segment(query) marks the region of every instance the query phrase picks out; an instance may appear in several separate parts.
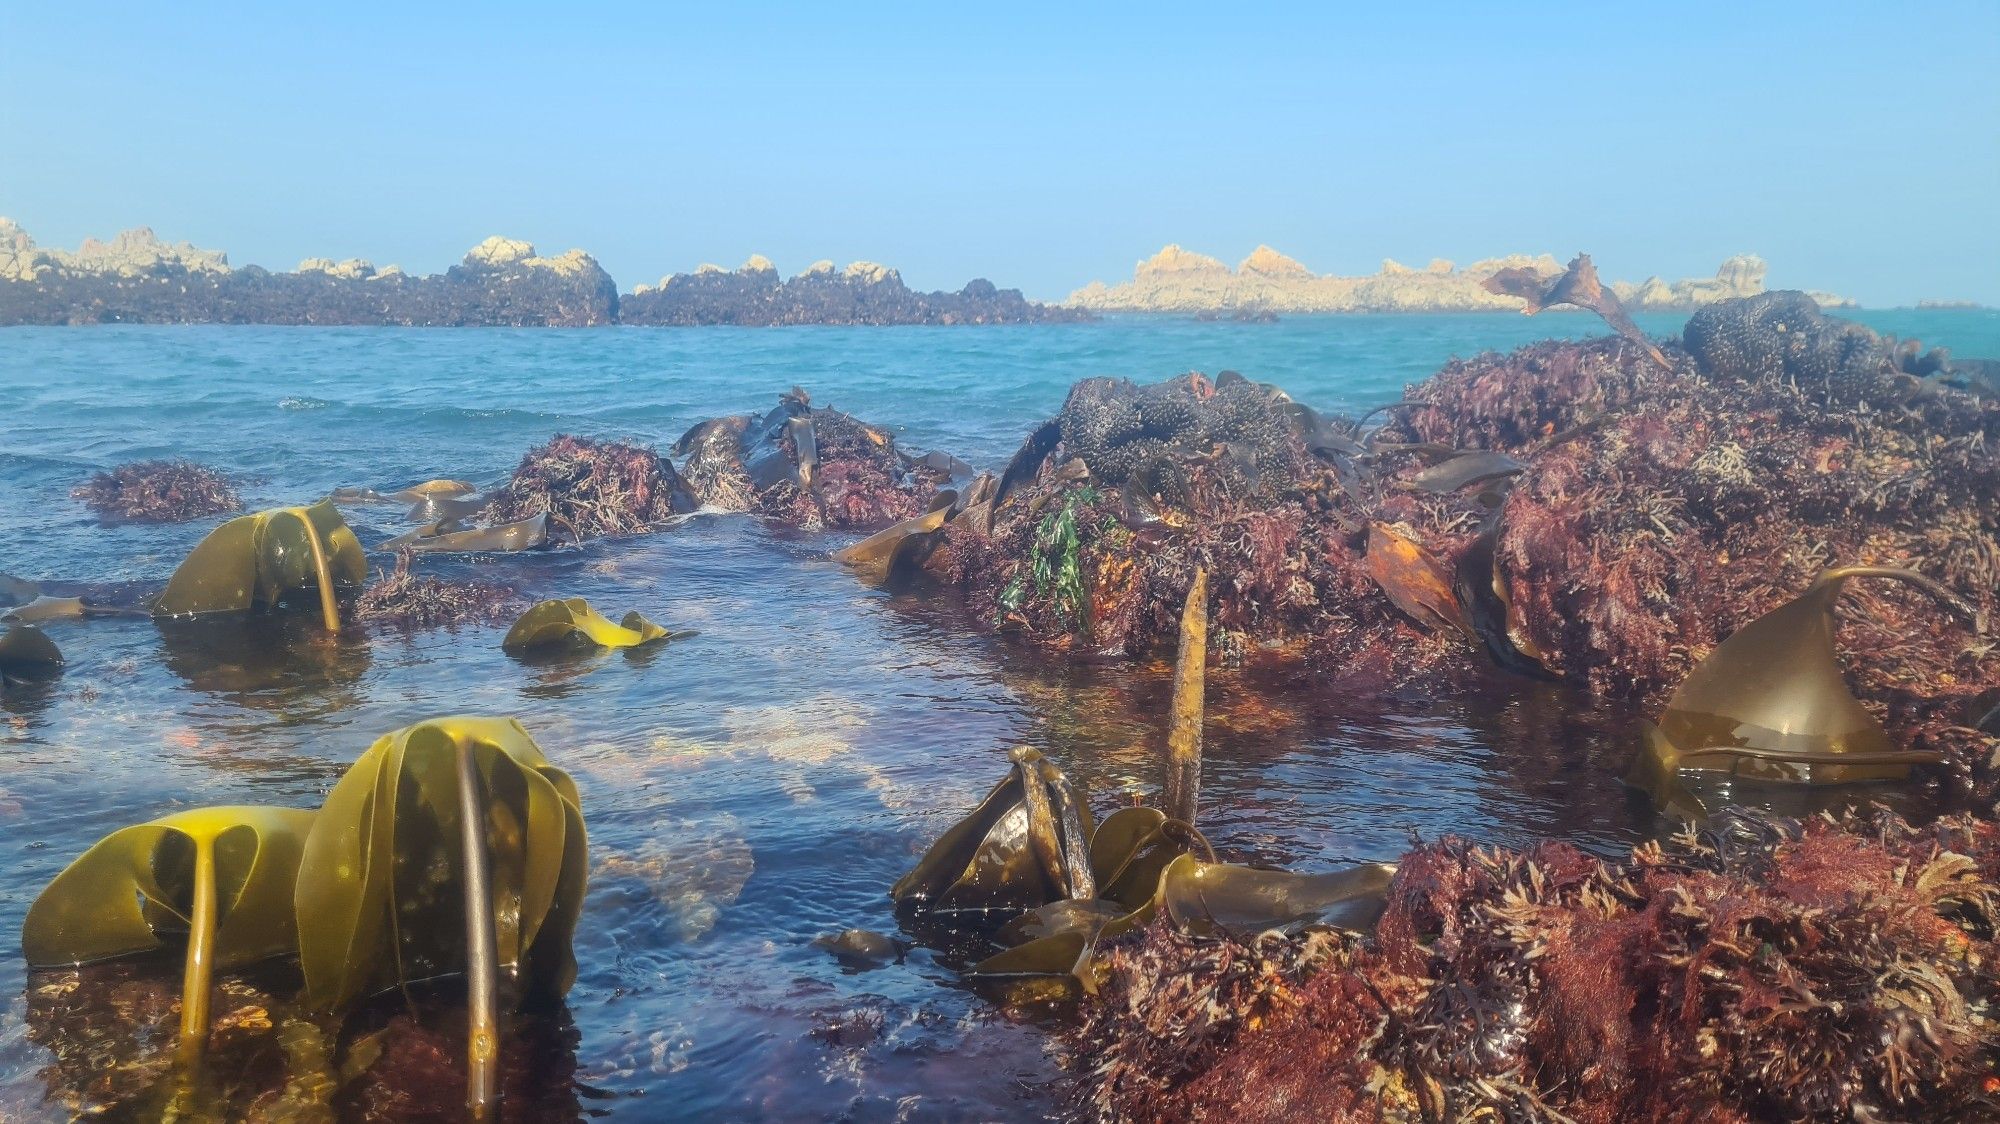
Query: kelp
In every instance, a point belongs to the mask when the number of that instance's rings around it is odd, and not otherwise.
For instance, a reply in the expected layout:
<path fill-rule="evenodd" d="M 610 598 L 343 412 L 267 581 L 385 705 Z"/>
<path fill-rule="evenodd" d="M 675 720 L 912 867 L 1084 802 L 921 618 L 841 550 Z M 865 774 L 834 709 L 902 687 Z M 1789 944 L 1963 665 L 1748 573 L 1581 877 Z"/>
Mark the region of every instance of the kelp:
<path fill-rule="evenodd" d="M 216 470 L 185 460 L 156 460 L 122 464 L 110 470 L 96 473 L 89 481 L 76 487 L 70 495 L 83 502 L 102 518 L 154 523 L 181 522 L 240 509 L 242 501 L 226 476 Z"/>
<path fill-rule="evenodd" d="M 835 552 L 834 559 L 853 568 L 863 581 L 872 586 L 888 586 L 905 582 L 920 572 L 925 558 L 935 543 L 935 536 L 952 514 L 950 507 L 943 507 L 893 525 L 859 542 Z"/>
<path fill-rule="evenodd" d="M 1482 287 L 1496 294 L 1517 296 L 1525 301 L 1524 314 L 1531 315 L 1554 305 L 1567 304 L 1596 313 L 1622 337 L 1640 346 L 1662 369 L 1670 366 L 1662 351 L 1634 323 L 1616 295 L 1604 289 L 1588 254 L 1577 254 L 1562 274 L 1550 279 L 1526 267 L 1512 267 L 1498 271 L 1482 283 Z"/>
<path fill-rule="evenodd" d="M 273 609 L 285 595 L 311 588 L 316 591 L 327 630 L 338 631 L 340 624 L 336 598 L 342 588 L 358 588 L 366 579 L 365 553 L 331 501 L 323 501 L 310 507 L 274 509 L 230 520 L 209 534 L 181 563 L 154 604 L 154 615 L 173 617 L 221 612 Z"/>
<path fill-rule="evenodd" d="M 1526 464 L 1505 454 L 1489 450 L 1476 450 L 1454 454 L 1398 483 L 1407 489 L 1441 495 L 1456 492 L 1473 485 L 1487 483 L 1516 475 L 1525 470 Z"/>
<path fill-rule="evenodd" d="M 913 869 L 896 882 L 889 893 L 898 906 L 934 918 L 951 915 L 988 916 L 1023 911 L 1062 898 L 1096 896 L 1092 869 L 1076 859 L 1085 853 L 1092 826 L 1088 805 L 1067 779 L 1035 750 L 1022 747 L 1009 752 L 1010 770 L 969 815 L 939 836 Z"/>
<path fill-rule="evenodd" d="M 1207 571 L 1197 568 L 1184 603 L 1173 684 L 1165 777 L 1161 801 L 1168 816 L 1190 826 L 1196 821 L 1201 773 L 1208 628 Z"/>
<path fill-rule="evenodd" d="M 1369 930 L 1384 911 L 1386 890 L 1397 868 L 1390 864 L 1365 864 L 1330 872 L 1307 874 L 1200 861 L 1186 853 L 1163 869 L 1156 893 L 1159 910 L 1182 930 L 1197 935 L 1228 933 L 1242 937 L 1269 930 L 1318 925 L 1353 930 Z"/>
<path fill-rule="evenodd" d="M 541 547 L 548 542 L 548 514 L 541 513 L 514 522 L 482 527 L 464 527 L 453 518 L 447 518 L 387 540 L 378 549 L 385 552 L 408 551 L 431 553 L 517 552 Z"/>
<path fill-rule="evenodd" d="M 65 661 L 58 647 L 39 628 L 23 623 L 9 628 L 0 635 L 0 682 L 18 682 L 51 678 L 60 673 Z"/>
<path fill-rule="evenodd" d="M 1850 566 L 1824 571 L 1805 592 L 1738 629 L 1691 672 L 1669 700 L 1657 726 L 1645 724 L 1645 745 L 1628 779 L 1675 813 L 1699 818 L 1705 815 L 1698 800 L 1680 784 L 1676 775 L 1682 769 L 1725 772 L 1758 779 L 1816 783 L 1906 779 L 1912 765 L 1940 761 L 1939 753 L 1896 749 L 1881 721 L 1852 695 L 1836 662 L 1834 610 L 1848 580 L 1859 577 L 1887 578 L 1918 586 L 1968 619 L 1972 612 L 1953 594 L 1922 574 L 1893 567 Z"/>
<path fill-rule="evenodd" d="M 1417 624 L 1434 632 L 1455 632 L 1471 637 L 1475 632 L 1458 600 L 1451 573 L 1428 551 L 1395 528 L 1377 521 L 1369 527 L 1365 562 L 1368 575 L 1396 607 Z"/>
<path fill-rule="evenodd" d="M 307 1001 L 319 1009 L 337 1012 L 386 989 L 445 974 L 462 974 L 468 984 L 468 1105 L 478 1116 L 490 1111 L 495 1097 L 500 986 L 510 985 L 517 1008 L 558 1004 L 576 978 L 571 944 L 588 874 L 587 845 L 577 789 L 567 774 L 550 764 L 520 723 L 509 719 L 457 716 L 419 723 L 379 738 L 334 786 L 304 846 L 296 899 Z"/>
<path fill-rule="evenodd" d="M 39 595 L 29 602 L 0 611 L 0 623 L 35 624 L 56 620 L 79 619 L 86 615 L 86 606 L 80 597 L 57 597 L 46 595 Z"/>
<path fill-rule="evenodd" d="M 209 1002 L 214 973 L 297 950 L 297 929 L 292 896 L 314 813 L 286 808 L 233 806 L 191 810 L 117 831 L 98 842 L 53 879 L 30 907 L 22 930 L 22 953 L 32 968 L 69 966 L 154 951 L 185 935 L 179 1061 L 188 1070 L 202 1059 L 210 1031 Z"/>
<path fill-rule="evenodd" d="M 516 620 L 502 642 L 503 650 L 517 654 L 538 649 L 575 646 L 631 648 L 686 636 L 690 633 L 675 633 L 648 620 L 636 611 L 628 612 L 621 622 L 615 624 L 591 608 L 584 598 L 546 600 L 529 609 Z"/>

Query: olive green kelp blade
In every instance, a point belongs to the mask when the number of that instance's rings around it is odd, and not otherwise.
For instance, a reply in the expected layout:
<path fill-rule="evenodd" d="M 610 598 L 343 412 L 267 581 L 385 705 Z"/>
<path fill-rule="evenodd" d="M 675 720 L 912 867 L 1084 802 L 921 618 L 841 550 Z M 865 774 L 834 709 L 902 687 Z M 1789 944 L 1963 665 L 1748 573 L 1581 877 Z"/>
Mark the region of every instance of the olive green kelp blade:
<path fill-rule="evenodd" d="M 61 671 L 64 661 L 59 649 L 43 632 L 31 625 L 18 625 L 0 633 L 0 681 L 22 680 L 51 677 Z"/>
<path fill-rule="evenodd" d="M 307 842 L 296 895 L 302 965 L 310 1004 L 331 1010 L 404 982 L 464 971 L 466 958 L 457 754 L 469 753 L 483 791 L 497 962 L 516 976 L 523 1004 L 555 1001 L 568 991 L 576 973 L 571 944 L 587 878 L 587 844 L 576 786 L 568 775 L 550 764 L 521 725 L 512 719 L 457 716 L 422 722 L 379 738 L 335 785 Z"/>
<path fill-rule="evenodd" d="M 952 516 L 951 508 L 943 507 L 895 524 L 835 553 L 833 559 L 853 568 L 866 584 L 878 586 L 906 578 L 921 565 L 934 536 Z"/>
<path fill-rule="evenodd" d="M 1846 581 L 1859 577 L 1890 578 L 1919 586 L 1959 615 L 1971 615 L 1951 592 L 1916 572 L 1892 568 L 1854 566 L 1824 571 L 1803 594 L 1739 628 L 1697 665 L 1671 696 L 1656 728 L 1647 726 L 1645 743 L 1627 779 L 1673 813 L 1700 819 L 1701 805 L 1675 777 L 1680 769 L 1728 772 L 1768 780 L 1820 783 L 1906 779 L 1912 764 L 1938 761 L 1936 752 L 1896 750 L 1881 722 L 1852 695 L 1836 661 L 1834 610 Z"/>
<path fill-rule="evenodd" d="M 581 597 L 540 602 L 517 619 L 503 640 L 502 649 L 511 653 L 546 647 L 573 645 L 592 645 L 616 648 L 627 648 L 674 638 L 675 633 L 650 621 L 635 611 L 628 613 L 621 623 L 614 623 L 597 612 Z"/>
<path fill-rule="evenodd" d="M 1331 872 L 1308 874 L 1198 861 L 1191 855 L 1182 855 L 1163 870 L 1158 887 L 1158 904 L 1183 931 L 1202 936 L 1219 930 L 1245 936 L 1271 929 L 1313 925 L 1360 930 L 1372 927 L 1386 907 L 1386 890 L 1396 870 L 1391 864 L 1363 864 Z"/>
<path fill-rule="evenodd" d="M 274 509 L 230 519 L 212 532 L 182 562 L 153 606 L 156 615 L 174 616 L 271 608 L 284 594 L 311 588 L 317 589 L 328 629 L 337 630 L 336 587 L 359 587 L 366 579 L 365 551 L 330 500 L 312 506 Z"/>
<path fill-rule="evenodd" d="M 186 811 L 116 831 L 99 841 L 50 882 L 29 909 L 21 937 L 25 959 L 34 967 L 64 966 L 149 951 L 165 945 L 161 932 L 186 931 L 198 840 L 212 847 L 217 892 L 216 965 L 225 968 L 292 952 L 296 947 L 293 890 L 305 840 L 316 816 L 311 811 L 263 806 L 227 806 Z"/>

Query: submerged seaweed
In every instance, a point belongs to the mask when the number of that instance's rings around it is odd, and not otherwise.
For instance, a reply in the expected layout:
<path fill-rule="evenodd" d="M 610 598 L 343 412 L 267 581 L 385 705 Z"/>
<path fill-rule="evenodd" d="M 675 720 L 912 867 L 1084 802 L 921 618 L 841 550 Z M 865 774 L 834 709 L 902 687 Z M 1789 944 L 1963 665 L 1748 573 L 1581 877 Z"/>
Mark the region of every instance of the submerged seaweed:
<path fill-rule="evenodd" d="M 123 464 L 99 473 L 70 493 L 102 517 L 142 522 L 182 522 L 242 508 L 241 500 L 230 481 L 217 470 L 185 460 L 155 460 Z"/>
<path fill-rule="evenodd" d="M 417 575 L 411 568 L 413 554 L 406 550 L 397 552 L 394 569 L 382 574 L 362 592 L 355 610 L 358 621 L 399 629 L 406 632 L 465 624 L 499 624 L 512 619 L 526 603 L 518 592 L 500 584 L 474 579 L 450 580 L 431 575 Z"/>

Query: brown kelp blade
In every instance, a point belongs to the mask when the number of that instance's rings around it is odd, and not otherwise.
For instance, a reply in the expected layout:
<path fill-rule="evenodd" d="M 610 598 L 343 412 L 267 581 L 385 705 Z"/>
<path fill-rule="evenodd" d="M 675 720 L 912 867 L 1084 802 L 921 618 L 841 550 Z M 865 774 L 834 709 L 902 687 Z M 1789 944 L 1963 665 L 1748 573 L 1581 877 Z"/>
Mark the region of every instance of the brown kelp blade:
<path fill-rule="evenodd" d="M 1076 835 L 1089 829 L 1083 798 L 1058 770 L 1040 768 L 1046 763 L 1038 752 L 1024 747 L 1010 752 L 1012 768 L 969 815 L 947 830 L 889 893 L 899 904 L 933 914 L 1023 911 L 1070 896 L 1073 889 L 1094 889 L 1094 872 L 1076 870 L 1075 863 L 1085 852 Z"/>
<path fill-rule="evenodd" d="M 1456 631 L 1470 639 L 1476 636 L 1457 601 L 1451 579 L 1441 563 L 1426 550 L 1385 523 L 1371 523 L 1364 562 L 1368 573 L 1396 607 L 1418 624 L 1432 631 Z"/>
<path fill-rule="evenodd" d="M 524 612 L 510 628 L 502 643 L 503 650 L 515 654 L 543 648 L 578 646 L 629 648 L 671 638 L 674 634 L 635 612 L 628 613 L 622 623 L 614 623 L 597 612 L 582 597 L 544 601 Z"/>
<path fill-rule="evenodd" d="M 1200 861 L 1186 854 L 1164 869 L 1159 882 L 1159 906 L 1182 930 L 1202 936 L 1218 930 L 1245 936 L 1266 930 L 1319 925 L 1358 930 L 1370 929 L 1386 907 L 1386 891 L 1396 867 L 1388 864 L 1365 864 L 1315 875 Z"/>
<path fill-rule="evenodd" d="M 1555 676 L 1543 652 L 1528 633 L 1512 598 L 1496 554 L 1502 507 L 1496 503 L 1477 537 L 1461 552 L 1454 574 L 1454 592 L 1463 616 L 1497 665 L 1510 671 L 1545 678 Z"/>
<path fill-rule="evenodd" d="M 1846 581 L 1858 577 L 1882 577 L 1914 584 L 1938 597 L 1956 612 L 1967 612 L 1955 596 L 1924 575 L 1896 568 L 1855 566 L 1825 571 L 1805 592 L 1738 629 L 1693 670 L 1671 697 L 1627 781 L 1660 797 L 1664 805 L 1685 804 L 1668 791 L 1668 781 L 1680 768 L 1727 772 L 1760 779 L 1820 783 L 1907 779 L 1911 765 L 1938 760 L 1935 753 L 1896 750 L 1881 722 L 1852 696 L 1836 662 L 1834 609 Z"/>
<path fill-rule="evenodd" d="M 330 500 L 307 507 L 273 509 L 229 520 L 212 532 L 182 562 L 153 606 L 156 616 L 177 616 L 269 609 L 288 593 L 316 589 L 328 630 L 338 631 L 337 590 L 358 587 L 366 580 L 365 552 Z"/>
<path fill-rule="evenodd" d="M 60 673 L 64 663 L 60 650 L 44 633 L 32 625 L 23 624 L 12 627 L 0 634 L 0 680 L 17 681 L 52 678 Z"/>
<path fill-rule="evenodd" d="M 1442 495 L 1453 493 L 1470 486 L 1516 475 L 1524 471 L 1527 465 L 1498 451 L 1477 450 L 1462 453 L 1419 471 L 1402 484 L 1406 489 Z"/>
<path fill-rule="evenodd" d="M 951 517 L 950 508 L 938 508 L 918 517 L 905 520 L 835 553 L 834 559 L 852 567 L 864 582 L 873 586 L 884 586 L 907 577 L 920 567 L 934 536 Z"/>
<path fill-rule="evenodd" d="M 1491 293 L 1520 297 L 1527 303 L 1522 312 L 1529 315 L 1559 304 L 1568 304 L 1597 313 L 1618 334 L 1638 345 L 1662 368 L 1670 368 L 1664 354 L 1635 324 L 1615 294 L 1603 288 L 1589 255 L 1579 253 L 1568 265 L 1564 273 L 1550 280 L 1532 269 L 1517 267 L 1501 270 L 1481 284 Z"/>
<path fill-rule="evenodd" d="M 420 503 L 431 499 L 465 497 L 477 491 L 474 485 L 458 480 L 438 478 L 426 481 L 394 493 L 387 498 L 406 503 Z"/>
<path fill-rule="evenodd" d="M 519 521 L 491 526 L 452 530 L 449 523 L 441 522 L 398 536 L 383 543 L 378 549 L 384 551 L 410 550 L 421 553 L 480 552 L 517 552 L 537 548 L 546 544 L 548 515 L 544 512 Z"/>

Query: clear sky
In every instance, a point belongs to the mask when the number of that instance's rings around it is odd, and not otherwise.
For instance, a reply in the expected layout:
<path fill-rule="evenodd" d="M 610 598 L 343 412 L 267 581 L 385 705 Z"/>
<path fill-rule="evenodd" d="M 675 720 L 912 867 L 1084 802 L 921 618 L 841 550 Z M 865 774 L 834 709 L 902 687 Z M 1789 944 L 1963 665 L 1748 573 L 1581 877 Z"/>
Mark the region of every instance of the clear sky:
<path fill-rule="evenodd" d="M 50 246 L 139 224 L 276 269 L 316 255 L 439 271 L 492 232 L 594 253 L 624 288 L 709 261 L 732 267 L 759 251 L 791 274 L 818 258 L 882 260 L 919 287 L 956 287 L 975 275 L 1054 298 L 1093 278 L 1123 279 L 1136 261 L 1170 240 L 1233 262 L 1265 241 L 1320 271 L 1369 272 L 1386 256 L 1406 262 L 1587 249 L 1609 277 L 1704 275 L 1735 251 L 1765 255 L 1774 285 L 1828 288 L 1880 305 L 1938 296 L 2000 303 L 2000 0 L 1942 3 L 1305 4 L 1285 7 L 1058 4 L 510 5 L 109 6 L 0 0 L 0 210 Z"/>

